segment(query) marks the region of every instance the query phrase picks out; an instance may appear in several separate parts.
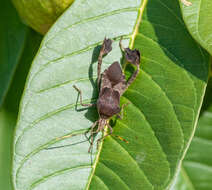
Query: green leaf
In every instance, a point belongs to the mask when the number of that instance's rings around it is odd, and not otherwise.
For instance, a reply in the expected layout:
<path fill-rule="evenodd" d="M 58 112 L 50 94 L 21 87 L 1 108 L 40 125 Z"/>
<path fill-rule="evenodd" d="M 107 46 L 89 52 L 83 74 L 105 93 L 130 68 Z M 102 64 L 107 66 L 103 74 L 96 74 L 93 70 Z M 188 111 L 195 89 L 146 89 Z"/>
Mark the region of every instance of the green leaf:
<path fill-rule="evenodd" d="M 208 76 L 208 65 L 209 55 L 197 45 L 186 30 L 182 20 L 178 1 L 160 0 L 145 1 L 138 0 L 112 1 L 76 0 L 73 4 L 60 18 L 44 38 L 40 49 L 33 63 L 28 79 L 21 105 L 14 144 L 13 179 L 15 190 L 31 189 L 35 190 L 46 189 L 81 189 L 117 189 L 141 189 L 145 190 L 154 189 L 164 189 L 169 186 L 174 178 L 194 132 Z M 88 154 L 89 143 L 85 136 L 85 132 L 90 128 L 92 124 L 98 117 L 96 109 L 86 109 L 76 108 L 77 93 L 71 85 L 76 84 L 82 91 L 84 103 L 97 100 L 96 81 L 97 60 L 100 46 L 105 36 L 114 39 L 113 51 L 103 59 L 103 69 L 107 68 L 112 62 L 123 59 L 118 45 L 120 37 L 124 37 L 123 43 L 125 47 L 129 46 L 140 50 L 142 57 L 141 72 L 134 83 L 130 87 L 121 99 L 122 103 L 131 102 L 124 111 L 124 120 L 113 120 L 114 134 L 119 135 L 130 142 L 127 144 L 112 136 L 107 137 L 100 145 L 98 151 L 94 145 L 92 154 Z M 127 66 L 125 71 L 129 74 L 132 68 Z M 69 145 L 62 148 L 52 148 L 64 145 Z"/>
<path fill-rule="evenodd" d="M 8 190 L 12 190 L 11 175 L 11 168 L 12 154 L 11 156 L 12 150 L 11 151 L 12 144 L 13 130 L 15 126 L 16 119 L 15 115 L 2 109 L 0 111 L 0 169 L 1 167 L 0 174 L 0 185 L 1 189 Z"/>
<path fill-rule="evenodd" d="M 203 47 L 212 55 L 212 40 L 211 36 L 212 32 L 212 26 L 211 28 L 212 22 L 212 10 L 211 12 L 212 6 L 212 1 L 208 0 L 203 1 L 199 0 L 188 0 L 193 4 L 190 6 L 186 6 L 181 3 L 181 8 L 184 20 L 188 29 L 191 34 L 201 45 Z"/>
<path fill-rule="evenodd" d="M 182 166 L 179 174 L 177 177 L 174 185 L 171 189 L 172 190 L 195 190 L 191 181 L 183 167 Z"/>
<path fill-rule="evenodd" d="M 12 6 L 11 2 L 9 0 L 7 1 L 2 1 L 2 4 L 0 10 L 0 42 L 1 40 L 0 47 L 0 107 L 1 107 L 7 92 L 13 76 L 17 65 L 21 56 L 24 47 L 24 43 L 28 28 L 21 23 L 19 19 L 15 9 Z"/>
<path fill-rule="evenodd" d="M 18 113 L 19 105 L 20 101 L 24 88 L 24 87 L 29 69 L 31 65 L 32 61 L 38 50 L 42 39 L 42 36 L 37 33 L 31 29 L 30 28 L 26 36 L 24 50 L 23 48 L 22 56 L 20 57 L 18 65 L 14 74 L 13 79 L 12 81 L 3 105 L 4 109 L 17 115 Z"/>
<path fill-rule="evenodd" d="M 18 106 L 20 99 L 21 94 L 22 94 L 28 71 L 33 58 L 39 46 L 38 46 L 41 40 L 41 36 L 31 30 L 27 34 L 25 47 L 22 55 L 20 61 L 18 65 L 8 92 L 4 102 L 3 107 L 0 111 L 0 169 L 1 167 L 0 174 L 0 185 L 1 189 L 8 190 L 12 190 L 11 175 L 12 166 L 11 168 L 12 157 L 12 143 L 15 125 L 18 113 Z"/>
<path fill-rule="evenodd" d="M 209 109 L 203 112 L 199 120 L 195 136 L 193 139 L 188 151 L 188 153 L 185 158 L 182 165 L 181 174 L 178 178 L 177 183 L 173 190 L 182 190 L 183 188 L 187 183 L 189 187 L 183 189 L 189 190 L 210 190 L 212 186 L 212 180 L 211 182 L 212 176 L 212 127 L 211 129 L 212 121 L 212 107 L 209 108 Z"/>
<path fill-rule="evenodd" d="M 26 24 L 31 27 L 38 32 L 42 34 L 45 34 L 56 20 L 64 11 L 68 7 L 72 4 L 73 0 L 48 0 L 42 1 L 38 0 L 28 1 L 12 0 L 19 14 Z"/>
<path fill-rule="evenodd" d="M 208 110 L 212 104 L 212 95 L 211 97 L 212 91 L 212 78 L 210 77 L 208 81 L 208 82 L 205 94 L 203 103 L 201 109 L 201 113 L 203 113 L 203 112 Z"/>

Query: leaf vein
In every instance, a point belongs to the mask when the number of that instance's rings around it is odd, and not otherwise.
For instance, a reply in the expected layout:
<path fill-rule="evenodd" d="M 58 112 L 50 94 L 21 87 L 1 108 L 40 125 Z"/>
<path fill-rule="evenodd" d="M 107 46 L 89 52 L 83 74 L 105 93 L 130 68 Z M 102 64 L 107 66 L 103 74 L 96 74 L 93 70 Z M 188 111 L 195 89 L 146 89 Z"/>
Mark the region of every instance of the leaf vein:
<path fill-rule="evenodd" d="M 63 86 L 69 84 L 73 82 L 85 81 L 93 79 L 97 79 L 97 77 L 95 74 L 94 77 L 89 77 L 83 78 L 72 80 L 65 81 L 61 83 L 54 85 L 48 88 L 45 88 L 35 92 L 36 93 L 42 93 L 49 90 Z"/>
<path fill-rule="evenodd" d="M 60 170 L 54 172 L 48 175 L 41 178 L 42 179 L 37 180 L 31 184 L 33 185 L 30 186 L 30 190 L 34 189 L 34 188 L 42 183 L 46 182 L 48 180 L 52 177 L 54 177 L 67 172 L 72 172 L 72 170 L 77 170 L 87 168 L 91 168 L 91 166 L 89 165 L 83 165 L 81 166 L 74 167 L 68 168 L 67 168 Z"/>
<path fill-rule="evenodd" d="M 176 20 L 180 21 L 179 22 L 183 27 L 184 29 L 185 27 L 183 22 L 180 18 L 180 17 L 177 16 L 174 11 L 165 4 L 160 0 L 157 0 L 160 4 L 168 10 L 176 19 Z"/>
<path fill-rule="evenodd" d="M 103 14 L 98 15 L 93 17 L 89 17 L 74 23 L 74 24 L 71 25 L 64 28 L 65 29 L 69 29 L 77 25 L 79 25 L 87 22 L 96 20 L 107 17 L 113 15 L 114 15 L 125 12 L 130 12 L 137 11 L 138 9 L 138 7 L 127 7 L 129 8 L 124 8 L 115 10 L 113 11 L 107 12 Z"/>
<path fill-rule="evenodd" d="M 136 161 L 129 153 L 119 142 L 112 138 L 111 138 L 113 141 L 114 142 L 119 146 L 124 153 L 126 153 L 126 154 L 135 165 L 141 173 L 143 173 L 146 178 L 146 179 L 149 183 L 150 184 L 153 186 L 154 186 L 148 178 L 147 176 L 142 169 L 138 164 Z"/>
<path fill-rule="evenodd" d="M 105 188 L 109 190 L 109 188 L 108 187 L 100 177 L 96 175 L 93 176 L 97 178 L 97 181 L 98 179 L 101 183 L 102 184 L 103 184 Z"/>
<path fill-rule="evenodd" d="M 75 55 L 77 55 L 83 53 L 96 47 L 97 47 L 97 46 L 102 44 L 102 41 L 95 43 L 88 46 L 82 49 L 78 50 L 75 51 L 64 55 L 58 58 L 52 60 L 46 63 L 41 66 L 41 69 L 36 72 L 31 80 L 32 81 L 37 75 L 38 74 L 45 69 L 46 69 L 46 68 L 49 64 L 53 64 L 57 61 L 61 60 L 67 57 L 69 57 L 69 58 Z M 127 35 L 118 36 L 112 41 L 119 41 L 121 37 L 125 38 L 126 39 L 127 37 L 128 39 L 131 34 L 125 34 Z"/>
<path fill-rule="evenodd" d="M 29 127 L 24 128 L 22 132 L 17 138 L 16 143 L 15 141 L 15 146 L 16 148 L 17 144 L 22 136 L 23 136 L 25 132 L 33 127 L 35 126 L 33 125 L 35 125 L 41 121 L 46 119 L 62 111 L 66 111 L 65 110 L 73 108 L 76 105 L 80 105 L 80 103 L 77 104 L 75 103 L 67 106 L 65 106 L 61 108 L 48 113 L 41 117 L 36 120 L 30 124 L 29 123 Z M 92 100 L 90 101 L 91 100 L 87 101 L 89 100 L 85 101 L 84 99 L 83 103 L 93 102 L 97 100 L 95 99 Z"/>
<path fill-rule="evenodd" d="M 112 175 L 116 176 L 119 180 L 120 178 L 120 180 L 125 187 L 129 190 L 131 189 L 129 188 L 128 184 L 126 184 L 124 180 L 113 170 L 107 166 L 102 162 L 101 163 L 103 166 L 104 164 L 104 168 L 105 167 L 109 170 L 111 171 Z"/>
<path fill-rule="evenodd" d="M 29 160 L 29 158 L 35 155 L 42 150 L 46 148 L 50 145 L 52 145 L 63 140 L 63 135 L 60 139 L 59 137 L 59 140 L 51 139 L 53 140 L 49 141 L 46 143 L 38 147 L 34 150 L 24 157 L 25 158 L 21 161 L 20 165 L 17 170 L 16 175 L 16 180 L 18 175 L 20 171 L 20 170 L 25 162 L 28 160 Z M 71 133 L 65 135 L 65 136 L 73 134 L 73 136 L 75 135 L 79 135 L 84 133 L 85 132 L 87 131 L 85 130 L 78 130 L 80 131 L 75 131 Z M 17 180 L 16 183 L 17 185 Z"/>

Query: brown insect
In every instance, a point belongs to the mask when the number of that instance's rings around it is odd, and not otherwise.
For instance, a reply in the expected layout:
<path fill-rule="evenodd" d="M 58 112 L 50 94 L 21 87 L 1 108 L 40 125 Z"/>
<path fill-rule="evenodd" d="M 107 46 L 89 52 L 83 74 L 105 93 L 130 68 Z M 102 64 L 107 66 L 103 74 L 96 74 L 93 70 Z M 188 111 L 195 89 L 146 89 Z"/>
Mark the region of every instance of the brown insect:
<path fill-rule="evenodd" d="M 89 148 L 88 152 L 90 152 L 94 139 L 94 134 L 104 130 L 107 125 L 110 131 L 110 132 L 102 137 L 103 138 L 98 139 L 97 144 L 107 136 L 112 134 L 113 130 L 109 123 L 109 119 L 113 116 L 116 115 L 122 118 L 122 114 L 123 108 L 128 104 L 124 104 L 120 109 L 120 98 L 126 90 L 135 79 L 139 72 L 140 58 L 140 53 L 137 49 L 132 50 L 128 48 L 123 48 L 121 41 L 121 39 L 119 44 L 121 49 L 125 54 L 126 61 L 136 66 L 136 69 L 128 81 L 126 81 L 124 73 L 123 73 L 120 65 L 117 61 L 112 64 L 101 74 L 101 68 L 103 56 L 109 53 L 112 49 L 112 40 L 105 38 L 102 45 L 98 59 L 98 66 L 97 70 L 98 76 L 97 80 L 99 92 L 99 96 L 96 104 L 82 104 L 82 94 L 81 90 L 74 85 L 73 87 L 79 92 L 80 96 L 80 104 L 83 106 L 89 107 L 93 106 L 97 106 L 98 113 L 100 118 L 92 125 L 90 130 L 91 136 L 91 144 Z M 94 129 L 97 125 L 98 127 L 95 132 Z"/>

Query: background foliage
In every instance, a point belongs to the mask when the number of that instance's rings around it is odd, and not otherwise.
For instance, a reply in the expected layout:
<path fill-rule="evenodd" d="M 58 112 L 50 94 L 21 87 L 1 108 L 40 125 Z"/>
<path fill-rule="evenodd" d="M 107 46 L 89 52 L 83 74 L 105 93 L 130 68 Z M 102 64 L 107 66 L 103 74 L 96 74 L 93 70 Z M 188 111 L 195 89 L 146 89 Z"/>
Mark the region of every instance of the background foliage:
<path fill-rule="evenodd" d="M 212 188 L 211 179 L 212 175 L 211 130 L 211 81 L 208 82 L 208 72 L 211 49 L 211 28 L 202 26 L 210 26 L 211 21 L 208 7 L 212 6 L 211 2 L 192 1 L 192 6 L 185 6 L 181 2 L 164 0 L 142 1 L 118 1 L 114 2 L 102 1 L 94 1 L 76 0 L 74 4 L 58 19 L 44 38 L 38 52 L 42 37 L 22 23 L 11 3 L 7 1 L 1 12 L 1 30 L 0 37 L 2 41 L 0 49 L 0 144 L 0 186 L 7 190 L 12 189 L 10 175 L 12 158 L 11 149 L 15 123 L 18 117 L 15 139 L 13 167 L 13 177 L 15 189 L 48 189 L 72 187 L 76 189 L 153 189 L 161 189 L 170 188 L 176 190 L 190 189 L 207 190 Z M 125 94 L 122 99 L 122 103 L 130 101 L 131 105 L 126 108 L 124 120 L 120 121 L 113 118 L 114 133 L 124 137 L 130 141 L 129 145 L 109 136 L 98 151 L 95 146 L 92 155 L 86 154 L 89 145 L 83 134 L 97 118 L 96 110 L 84 110 L 79 112 L 71 105 L 75 105 L 77 94 L 72 88 L 73 83 L 77 84 L 83 91 L 84 99 L 88 101 L 95 101 L 97 94 L 95 90 L 96 64 L 100 45 L 105 35 L 114 39 L 113 52 L 104 59 L 104 69 L 113 61 L 119 60 L 123 62 L 121 53 L 118 47 L 119 36 L 124 36 L 124 45 L 139 49 L 142 54 L 142 70 L 136 81 Z M 57 18 L 42 13 L 48 10 L 49 3 L 42 12 L 36 3 L 18 7 L 19 13 L 23 13 L 22 18 L 27 15 L 28 19 L 27 23 L 41 33 L 38 26 L 33 25 L 34 21 L 39 20 L 42 16 L 45 26 L 45 19 L 48 26 Z M 208 85 L 195 135 L 186 156 L 186 151 L 194 133 L 207 82 Z M 83 142 L 75 145 L 49 151 L 45 147 L 72 144 L 77 142 Z M 37 8 L 38 14 L 32 16 L 21 11 L 26 8 L 25 12 Z M 79 134 L 68 139 L 60 138 L 68 134 Z M 127 66 L 125 72 L 129 75 L 132 71 L 133 67 Z M 21 107 L 18 115 L 19 104 L 22 95 Z M 178 169 L 185 155 L 181 170 Z M 26 86 L 23 94 L 27 74 L 28 76 Z M 28 123 L 33 127 L 28 131 Z M 11 18 L 5 23 L 5 17 Z M 61 5 L 61 11 L 66 8 Z"/>

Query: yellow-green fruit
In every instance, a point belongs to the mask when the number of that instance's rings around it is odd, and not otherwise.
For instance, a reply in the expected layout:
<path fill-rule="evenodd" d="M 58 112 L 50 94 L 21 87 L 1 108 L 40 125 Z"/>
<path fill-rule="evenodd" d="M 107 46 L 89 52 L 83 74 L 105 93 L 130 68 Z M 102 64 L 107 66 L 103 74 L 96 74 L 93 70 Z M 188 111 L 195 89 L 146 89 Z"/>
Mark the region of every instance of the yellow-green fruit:
<path fill-rule="evenodd" d="M 74 0 L 13 0 L 13 2 L 19 14 L 25 23 L 41 34 L 45 34 L 51 26 L 56 20 L 65 10 L 65 9 L 71 5 Z"/>

